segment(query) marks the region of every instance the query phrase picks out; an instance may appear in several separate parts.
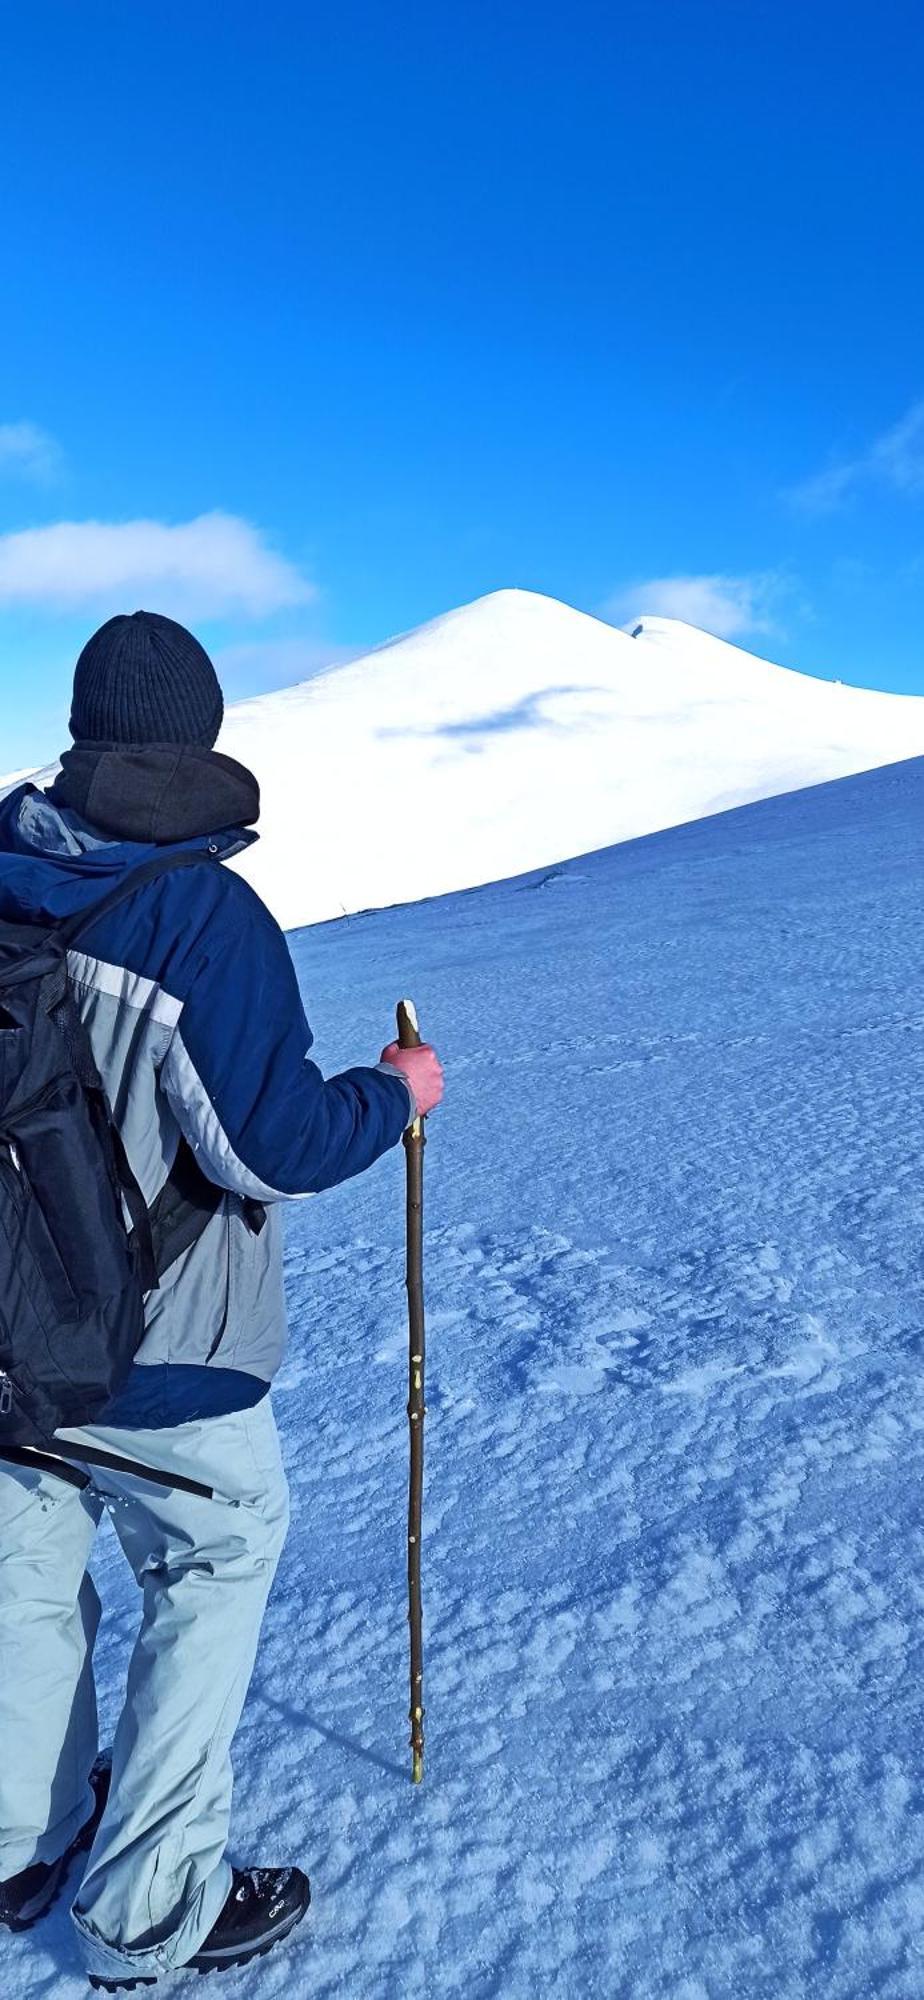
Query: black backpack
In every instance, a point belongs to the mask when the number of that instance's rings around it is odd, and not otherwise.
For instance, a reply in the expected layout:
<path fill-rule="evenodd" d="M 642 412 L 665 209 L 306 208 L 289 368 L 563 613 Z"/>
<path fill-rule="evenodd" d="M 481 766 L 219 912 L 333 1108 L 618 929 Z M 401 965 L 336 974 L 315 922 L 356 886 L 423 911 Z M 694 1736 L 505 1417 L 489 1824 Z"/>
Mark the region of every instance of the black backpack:
<path fill-rule="evenodd" d="M 78 916 L 56 926 L 0 922 L 0 1457 L 23 1459 L 22 1448 L 47 1445 L 57 1427 L 92 1423 L 124 1380 L 144 1332 L 144 1298 L 183 1249 L 195 1241 L 221 1201 L 221 1190 L 203 1175 L 184 1141 L 167 1182 L 150 1211 L 130 1168 L 68 979 L 67 951 L 82 931 L 148 880 L 171 869 L 210 861 L 204 849 L 157 856 L 125 877 L 117 889 Z"/>

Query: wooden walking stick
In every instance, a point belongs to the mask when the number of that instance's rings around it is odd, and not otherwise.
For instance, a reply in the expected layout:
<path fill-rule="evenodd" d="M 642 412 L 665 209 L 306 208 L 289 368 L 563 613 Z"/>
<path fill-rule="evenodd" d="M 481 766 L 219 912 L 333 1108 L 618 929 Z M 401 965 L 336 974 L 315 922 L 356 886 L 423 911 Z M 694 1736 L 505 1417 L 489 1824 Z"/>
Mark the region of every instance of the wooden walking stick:
<path fill-rule="evenodd" d="M 425 1319 L 423 1281 L 423 1154 L 425 1143 L 424 1120 L 418 1116 L 405 1132 L 407 1207 L 407 1246 L 406 1279 L 409 1319 L 409 1393 L 408 1406 L 410 1458 L 408 1525 L 408 1614 L 410 1630 L 410 1710 L 413 1783 L 423 1781 L 424 1736 L 421 1553 L 425 1399 Z M 397 1003 L 398 1045 L 406 1049 L 421 1044 L 415 1008 L 409 999 Z"/>

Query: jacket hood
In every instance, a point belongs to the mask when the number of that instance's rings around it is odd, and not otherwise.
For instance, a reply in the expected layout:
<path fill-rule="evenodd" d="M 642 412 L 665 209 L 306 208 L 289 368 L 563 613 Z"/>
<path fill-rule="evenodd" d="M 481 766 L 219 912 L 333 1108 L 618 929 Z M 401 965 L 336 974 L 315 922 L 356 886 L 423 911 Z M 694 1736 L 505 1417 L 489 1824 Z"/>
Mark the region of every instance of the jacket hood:
<path fill-rule="evenodd" d="M 253 843 L 258 836 L 246 826 L 259 812 L 259 786 L 246 768 L 220 753 L 153 746 L 127 748 L 79 744 L 63 755 L 61 773 L 46 793 L 27 782 L 0 801 L 0 916 L 12 921 L 59 921 L 99 901 L 129 872 L 165 848 L 209 848 L 221 859 L 229 859 Z"/>
<path fill-rule="evenodd" d="M 79 742 L 62 754 L 60 773 L 47 793 L 53 804 L 72 809 L 104 833 L 114 838 L 168 844 L 185 841 L 222 827 L 251 825 L 259 818 L 260 800 L 258 783 L 246 767 L 222 753 L 200 748 L 152 745 L 126 746 Z"/>

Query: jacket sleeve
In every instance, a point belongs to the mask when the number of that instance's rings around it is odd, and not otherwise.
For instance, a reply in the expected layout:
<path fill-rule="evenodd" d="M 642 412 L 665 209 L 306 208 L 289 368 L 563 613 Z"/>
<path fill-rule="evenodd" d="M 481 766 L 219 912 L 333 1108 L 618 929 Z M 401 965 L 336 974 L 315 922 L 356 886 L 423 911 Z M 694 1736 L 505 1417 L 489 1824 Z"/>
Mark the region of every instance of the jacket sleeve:
<path fill-rule="evenodd" d="M 246 911 L 235 896 L 231 914 L 244 921 L 212 926 L 160 1071 L 161 1085 L 183 1133 L 211 1180 L 239 1194 L 266 1201 L 318 1192 L 357 1175 L 397 1143 L 415 1110 L 412 1093 L 399 1074 L 380 1066 L 353 1068 L 326 1080 L 308 1055 L 312 1039 L 284 935 L 263 905 L 248 892 Z"/>

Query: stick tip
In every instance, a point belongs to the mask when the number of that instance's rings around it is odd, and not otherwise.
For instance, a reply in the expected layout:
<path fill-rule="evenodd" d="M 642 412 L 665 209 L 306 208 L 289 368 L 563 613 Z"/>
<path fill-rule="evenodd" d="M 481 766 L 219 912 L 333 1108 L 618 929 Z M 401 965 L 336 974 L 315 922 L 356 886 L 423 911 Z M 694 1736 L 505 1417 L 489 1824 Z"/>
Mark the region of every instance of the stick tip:
<path fill-rule="evenodd" d="M 415 1753 L 413 1760 L 412 1782 L 419 1785 L 423 1780 L 423 1759 L 422 1754 Z"/>
<path fill-rule="evenodd" d="M 414 1002 L 408 998 L 404 998 L 399 1001 L 398 1006 L 406 1015 L 411 1027 L 417 1032 L 419 1032 L 419 1023 Z"/>

